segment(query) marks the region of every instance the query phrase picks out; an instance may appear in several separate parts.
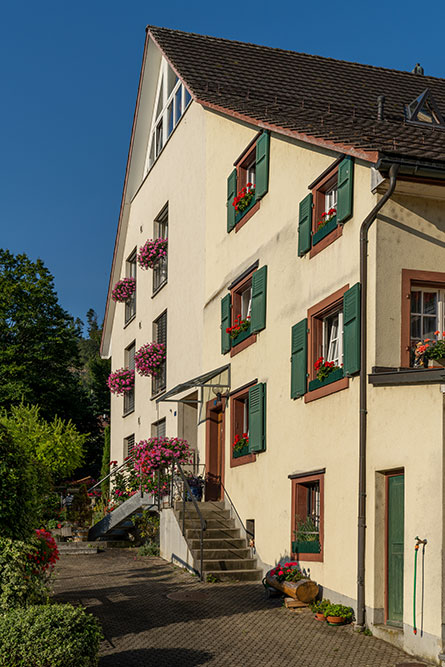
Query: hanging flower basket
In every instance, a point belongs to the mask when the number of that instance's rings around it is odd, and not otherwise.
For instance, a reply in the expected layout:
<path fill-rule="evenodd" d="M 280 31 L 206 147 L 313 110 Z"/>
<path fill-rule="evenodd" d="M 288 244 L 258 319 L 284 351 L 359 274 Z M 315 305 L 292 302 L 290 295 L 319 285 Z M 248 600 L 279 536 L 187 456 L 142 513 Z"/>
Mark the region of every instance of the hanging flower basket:
<path fill-rule="evenodd" d="M 122 368 L 110 373 L 107 382 L 107 384 L 112 394 L 121 395 L 125 393 L 129 392 L 133 389 L 135 381 L 135 371 L 126 368 Z"/>
<path fill-rule="evenodd" d="M 135 354 L 135 366 L 138 373 L 143 376 L 151 376 L 156 377 L 161 371 L 166 358 L 166 346 L 161 343 L 153 342 L 142 346 Z"/>
<path fill-rule="evenodd" d="M 124 302 L 131 298 L 131 296 L 135 293 L 136 287 L 136 281 L 134 277 L 127 277 L 117 282 L 114 286 L 112 292 L 112 300 L 119 302 Z"/>
<path fill-rule="evenodd" d="M 139 252 L 137 256 L 138 265 L 143 269 L 152 269 L 161 260 L 167 258 L 167 251 L 168 239 L 159 238 L 152 240 L 147 240 L 143 246 L 139 248 Z"/>

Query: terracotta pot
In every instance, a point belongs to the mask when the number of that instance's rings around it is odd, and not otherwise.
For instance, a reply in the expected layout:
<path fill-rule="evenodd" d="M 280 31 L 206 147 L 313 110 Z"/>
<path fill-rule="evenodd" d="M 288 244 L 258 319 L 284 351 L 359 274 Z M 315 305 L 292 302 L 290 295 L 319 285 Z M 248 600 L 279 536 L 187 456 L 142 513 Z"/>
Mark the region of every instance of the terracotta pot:
<path fill-rule="evenodd" d="M 327 622 L 332 625 L 340 625 L 345 623 L 345 621 L 344 617 L 336 616 L 327 616 Z"/>
<path fill-rule="evenodd" d="M 322 622 L 326 621 L 326 618 L 323 613 L 315 613 L 315 619 L 318 621 L 322 621 Z"/>

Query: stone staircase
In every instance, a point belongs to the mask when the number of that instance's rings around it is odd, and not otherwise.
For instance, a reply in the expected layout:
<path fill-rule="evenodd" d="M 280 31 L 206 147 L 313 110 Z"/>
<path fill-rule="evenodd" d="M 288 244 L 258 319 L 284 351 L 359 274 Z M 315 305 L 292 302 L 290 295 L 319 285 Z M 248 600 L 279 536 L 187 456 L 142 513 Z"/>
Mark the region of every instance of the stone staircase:
<path fill-rule="evenodd" d="M 212 501 L 210 502 L 199 502 L 199 508 L 207 527 L 204 533 L 203 548 L 203 564 L 204 578 L 211 577 L 219 581 L 257 581 L 262 579 L 262 570 L 257 568 L 256 559 L 252 557 L 251 550 L 248 546 L 245 538 L 240 536 L 240 529 L 236 527 L 235 520 L 231 517 L 230 510 L 226 509 L 224 501 Z M 200 519 L 193 503 L 187 501 L 185 515 L 185 538 L 195 561 L 195 569 L 199 570 L 200 564 Z M 182 502 L 175 502 L 175 515 L 179 525 L 182 529 Z"/>
<path fill-rule="evenodd" d="M 137 493 L 128 499 L 100 521 L 93 525 L 89 531 L 88 538 L 90 541 L 101 540 L 124 540 L 128 539 L 128 532 L 133 526 L 132 518 L 140 515 L 145 508 L 157 512 L 157 505 L 155 499 L 150 494 L 142 494 Z"/>

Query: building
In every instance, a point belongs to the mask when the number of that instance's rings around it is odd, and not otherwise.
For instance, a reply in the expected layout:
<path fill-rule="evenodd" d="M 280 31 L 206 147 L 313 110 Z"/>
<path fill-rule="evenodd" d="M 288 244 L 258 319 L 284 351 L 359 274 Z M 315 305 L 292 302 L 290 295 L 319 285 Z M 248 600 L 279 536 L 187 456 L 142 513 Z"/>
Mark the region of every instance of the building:
<path fill-rule="evenodd" d="M 445 368 L 414 367 L 417 342 L 442 337 L 445 325 L 445 80 L 425 76 L 148 26 L 113 262 L 101 354 L 112 359 L 112 369 L 134 365 L 134 350 L 153 340 L 167 343 L 166 371 L 155 380 L 136 376 L 134 393 L 111 400 L 112 459 L 122 461 L 135 441 L 162 433 L 188 438 L 207 474 L 206 499 L 231 501 L 254 534 L 256 557 L 264 571 L 292 554 L 323 588 L 325 597 L 353 605 L 358 624 L 411 652 L 440 662 L 444 639 L 444 406 Z M 168 237 L 168 257 L 151 270 L 136 269 L 136 250 L 150 237 Z M 124 306 L 109 299 L 114 284 L 124 276 L 136 276 L 137 294 Z M 415 537 L 428 542 L 418 550 L 418 579 L 414 588 Z M 232 201 L 244 186 L 245 195 L 237 212 Z M 318 358 L 334 365 L 323 372 Z M 413 595 L 417 595 L 417 611 L 413 622 Z M 237 435 L 243 448 L 232 448 Z"/>

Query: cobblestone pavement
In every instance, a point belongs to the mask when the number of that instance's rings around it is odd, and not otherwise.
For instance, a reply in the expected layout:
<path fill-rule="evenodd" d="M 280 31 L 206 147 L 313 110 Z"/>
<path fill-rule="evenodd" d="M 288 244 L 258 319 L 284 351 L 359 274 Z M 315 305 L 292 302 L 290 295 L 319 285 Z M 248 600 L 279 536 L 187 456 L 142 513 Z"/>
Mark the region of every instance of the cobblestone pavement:
<path fill-rule="evenodd" d="M 293 612 L 283 607 L 281 598 L 266 599 L 261 583 L 202 583 L 191 575 L 158 558 L 135 558 L 135 551 L 117 549 L 98 554 L 62 556 L 56 570 L 55 599 L 60 602 L 81 603 L 100 619 L 106 639 L 101 646 L 100 667 L 194 667 L 202 664 L 211 667 L 375 667 L 391 667 L 408 663 L 419 665 L 418 661 L 383 641 L 354 633 L 351 626 L 337 628 L 315 621 L 308 609 Z M 177 591 L 205 593 L 204 599 L 173 600 L 166 596 Z"/>

